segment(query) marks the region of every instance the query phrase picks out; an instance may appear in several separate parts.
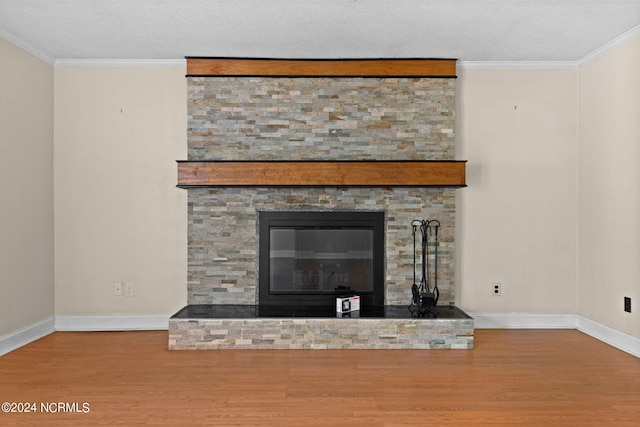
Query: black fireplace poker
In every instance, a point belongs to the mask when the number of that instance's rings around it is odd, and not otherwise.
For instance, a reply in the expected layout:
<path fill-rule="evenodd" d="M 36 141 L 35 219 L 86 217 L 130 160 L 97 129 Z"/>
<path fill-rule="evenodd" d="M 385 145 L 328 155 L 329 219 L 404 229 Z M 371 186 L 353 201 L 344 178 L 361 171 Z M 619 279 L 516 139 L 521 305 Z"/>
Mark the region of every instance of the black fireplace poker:
<path fill-rule="evenodd" d="M 436 308 L 439 297 L 439 291 L 437 283 L 438 277 L 437 271 L 438 261 L 438 232 L 441 225 L 439 221 L 435 220 L 420 220 L 416 219 L 411 222 L 414 247 L 414 278 L 412 288 L 412 300 L 409 309 L 414 317 L 437 317 L 439 312 Z M 434 273 L 433 288 L 430 284 L 429 259 L 428 255 L 429 245 L 429 237 L 435 234 L 434 249 Z M 418 284 L 416 274 L 417 266 L 417 259 L 416 237 L 419 233 L 421 240 L 421 279 Z"/>

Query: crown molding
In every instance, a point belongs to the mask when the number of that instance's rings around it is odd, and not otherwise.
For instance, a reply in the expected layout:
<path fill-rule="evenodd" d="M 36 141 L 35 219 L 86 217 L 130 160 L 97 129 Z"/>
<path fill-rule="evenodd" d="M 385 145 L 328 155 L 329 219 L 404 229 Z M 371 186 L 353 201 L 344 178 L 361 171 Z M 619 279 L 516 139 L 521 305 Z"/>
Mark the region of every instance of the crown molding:
<path fill-rule="evenodd" d="M 462 69 L 521 69 L 525 70 L 530 69 L 576 69 L 579 64 L 575 61 L 458 61 L 458 67 Z"/>
<path fill-rule="evenodd" d="M 4 38 L 13 44 L 21 48 L 29 53 L 46 62 L 53 65 L 55 61 L 55 57 L 49 52 L 35 45 L 20 38 L 12 32 L 6 29 L 0 28 L 0 37 Z"/>
<path fill-rule="evenodd" d="M 626 32 L 618 37 L 583 57 L 576 62 L 578 66 L 582 66 L 594 60 L 608 52 L 625 43 L 636 37 L 640 36 L 640 25 L 639 25 Z"/>
<path fill-rule="evenodd" d="M 575 61 L 458 61 L 457 66 L 461 69 L 575 69 L 581 67 L 636 37 L 640 37 L 640 25 L 639 25 L 630 30 L 581 58 Z"/>
<path fill-rule="evenodd" d="M 85 59 L 61 58 L 55 60 L 54 65 L 56 67 L 186 67 L 186 59 Z"/>
<path fill-rule="evenodd" d="M 0 36 L 38 58 L 57 67 L 186 67 L 186 59 L 94 59 L 56 58 L 49 52 L 19 38 L 10 31 L 0 28 Z M 640 25 L 639 25 L 576 61 L 457 61 L 457 67 L 461 69 L 571 69 L 579 68 L 634 38 L 640 36 Z"/>

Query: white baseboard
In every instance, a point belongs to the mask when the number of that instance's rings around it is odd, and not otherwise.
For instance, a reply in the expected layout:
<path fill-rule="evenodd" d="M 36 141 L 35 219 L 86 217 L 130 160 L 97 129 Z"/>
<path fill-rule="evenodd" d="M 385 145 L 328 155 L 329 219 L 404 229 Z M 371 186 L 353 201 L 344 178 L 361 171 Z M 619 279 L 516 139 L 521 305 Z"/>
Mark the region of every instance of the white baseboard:
<path fill-rule="evenodd" d="M 577 329 L 582 332 L 621 350 L 640 358 L 640 339 L 589 319 L 580 315 L 576 315 L 577 319 Z"/>
<path fill-rule="evenodd" d="M 474 327 L 477 329 L 576 329 L 576 314 L 516 314 L 518 313 L 495 314 L 467 313 L 474 319 Z"/>
<path fill-rule="evenodd" d="M 43 337 L 55 332 L 55 316 L 51 316 L 43 320 L 0 337 L 0 356 L 8 353 L 23 346 Z"/>
<path fill-rule="evenodd" d="M 56 331 L 116 331 L 139 330 L 168 330 L 169 315 L 136 315 L 130 316 L 106 315 L 102 316 L 90 315 L 72 315 L 70 316 L 52 316 L 37 323 L 0 337 L 0 356 L 5 354 Z M 490 314 L 468 313 L 474 320 L 474 328 L 482 329 L 576 329 L 623 351 L 640 358 L 640 339 L 616 330 L 612 328 L 577 314 Z"/>
<path fill-rule="evenodd" d="M 467 313 L 474 319 L 474 329 L 576 329 L 607 344 L 640 358 L 640 338 L 632 336 L 582 316 L 577 314 L 494 314 Z"/>
<path fill-rule="evenodd" d="M 55 331 L 116 331 L 139 330 L 168 330 L 168 321 L 170 316 L 166 315 L 65 315 L 55 316 Z"/>

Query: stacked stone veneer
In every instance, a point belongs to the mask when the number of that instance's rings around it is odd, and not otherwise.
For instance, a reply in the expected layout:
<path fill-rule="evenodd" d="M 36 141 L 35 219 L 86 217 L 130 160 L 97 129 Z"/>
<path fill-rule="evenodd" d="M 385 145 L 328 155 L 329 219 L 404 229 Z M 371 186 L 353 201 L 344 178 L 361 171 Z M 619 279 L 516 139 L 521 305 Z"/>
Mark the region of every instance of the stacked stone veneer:
<path fill-rule="evenodd" d="M 412 78 L 234 78 L 188 77 L 188 157 L 193 160 L 454 160 L 454 79 Z M 455 190 L 443 188 L 370 188 L 366 187 L 274 188 L 250 187 L 188 189 L 188 304 L 253 304 L 257 302 L 258 265 L 257 210 L 383 210 L 386 214 L 385 302 L 391 305 L 408 304 L 413 276 L 413 241 L 410 224 L 413 219 L 436 219 L 441 221 L 438 275 L 441 302 L 454 301 L 454 242 Z"/>
<path fill-rule="evenodd" d="M 171 319 L 169 327 L 169 348 L 173 350 L 256 349 L 460 349 L 472 349 L 474 344 L 474 326 L 473 319 L 381 319 L 318 319 L 197 319 L 181 320 Z"/>

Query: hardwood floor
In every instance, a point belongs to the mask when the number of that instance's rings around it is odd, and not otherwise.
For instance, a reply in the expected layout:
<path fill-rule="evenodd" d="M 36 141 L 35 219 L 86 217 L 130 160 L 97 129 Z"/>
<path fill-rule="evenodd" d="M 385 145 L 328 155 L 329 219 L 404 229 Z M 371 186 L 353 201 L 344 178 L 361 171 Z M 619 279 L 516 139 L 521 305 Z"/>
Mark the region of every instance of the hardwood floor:
<path fill-rule="evenodd" d="M 282 350 L 168 351 L 166 331 L 132 332 L 57 332 L 0 358 L 0 402 L 36 403 L 37 413 L 0 413 L 0 425 L 136 425 L 173 426 L 196 425 L 239 426 L 425 426 L 429 425 L 640 426 L 640 359 L 613 348 L 575 330 L 476 330 L 475 350 Z M 57 412 L 44 413 L 42 405 Z"/>

